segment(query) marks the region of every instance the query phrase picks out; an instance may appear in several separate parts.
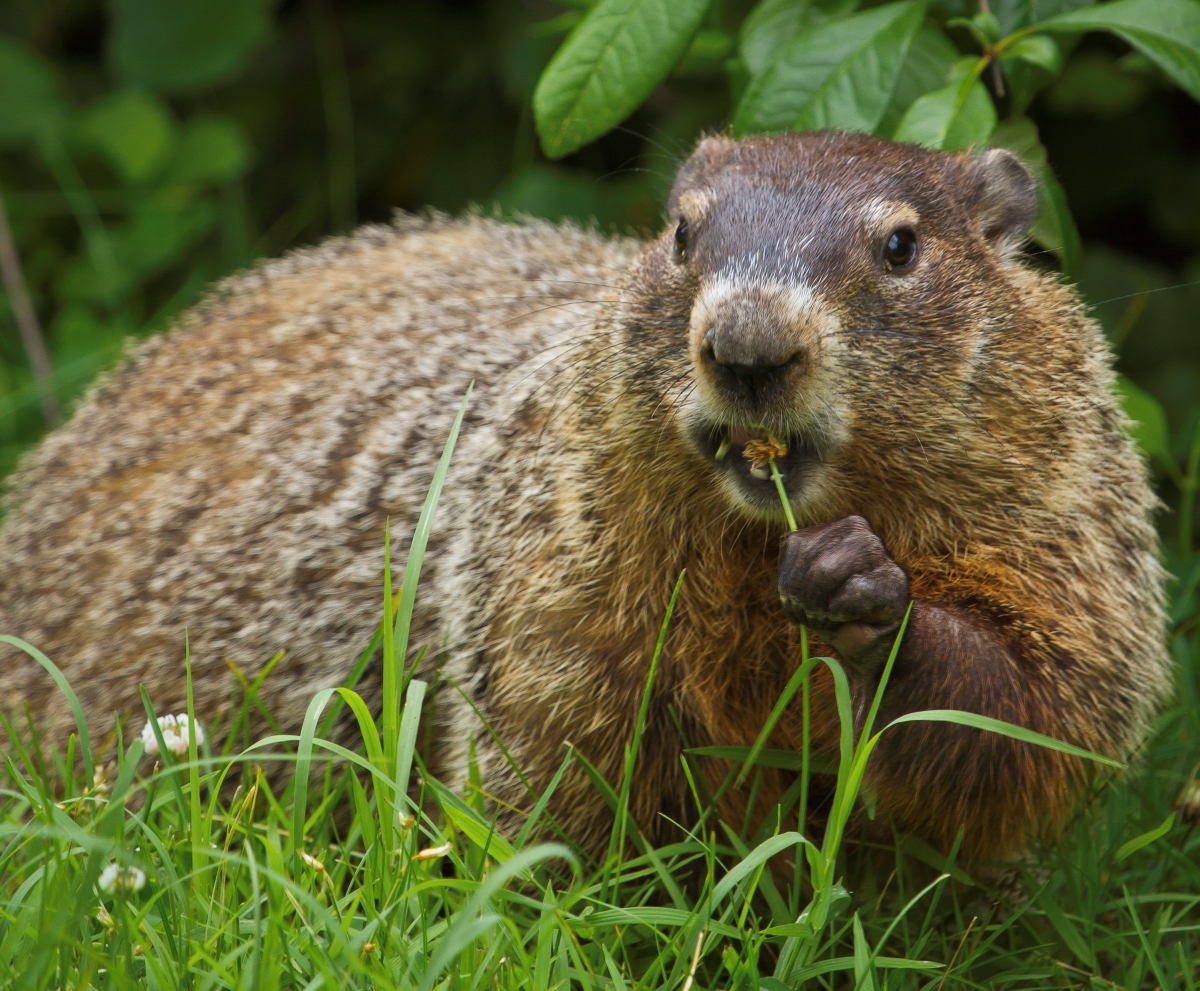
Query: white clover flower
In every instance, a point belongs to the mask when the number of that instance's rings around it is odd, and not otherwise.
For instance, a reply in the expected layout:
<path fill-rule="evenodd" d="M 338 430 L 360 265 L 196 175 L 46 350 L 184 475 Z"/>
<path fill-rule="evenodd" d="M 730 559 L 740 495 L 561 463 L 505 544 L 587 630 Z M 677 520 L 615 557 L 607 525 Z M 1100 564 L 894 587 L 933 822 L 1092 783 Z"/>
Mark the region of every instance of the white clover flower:
<path fill-rule="evenodd" d="M 183 755 L 188 752 L 190 727 L 187 714 L 158 716 L 158 723 L 166 748 L 175 755 Z M 159 746 L 151 724 L 147 722 L 141 733 L 145 754 L 159 754 Z M 198 722 L 195 727 L 197 745 L 202 744 L 205 739 L 203 728 Z"/>
<path fill-rule="evenodd" d="M 141 890 L 146 882 L 146 875 L 142 870 L 131 866 L 123 867 L 112 861 L 104 870 L 99 877 L 98 886 L 103 893 L 112 895 L 119 891 L 130 893 L 135 893 Z"/>

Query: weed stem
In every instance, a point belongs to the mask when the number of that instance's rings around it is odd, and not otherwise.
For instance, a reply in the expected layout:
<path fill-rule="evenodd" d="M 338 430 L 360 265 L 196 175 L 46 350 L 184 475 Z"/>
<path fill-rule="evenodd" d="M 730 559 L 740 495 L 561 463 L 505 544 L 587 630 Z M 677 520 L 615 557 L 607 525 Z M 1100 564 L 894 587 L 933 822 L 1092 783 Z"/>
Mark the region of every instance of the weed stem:
<path fill-rule="evenodd" d="M 798 529 L 785 489 L 774 458 L 772 457 L 769 462 L 773 479 L 777 488 L 782 505 L 790 530 L 794 532 Z"/>

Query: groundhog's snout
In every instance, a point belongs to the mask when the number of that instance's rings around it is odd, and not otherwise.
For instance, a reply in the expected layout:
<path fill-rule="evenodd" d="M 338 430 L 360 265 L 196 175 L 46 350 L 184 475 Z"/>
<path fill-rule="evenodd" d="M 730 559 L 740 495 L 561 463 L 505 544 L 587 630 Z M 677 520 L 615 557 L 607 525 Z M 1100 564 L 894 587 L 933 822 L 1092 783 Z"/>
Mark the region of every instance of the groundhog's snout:
<path fill-rule="evenodd" d="M 751 417 L 784 411 L 809 369 L 816 338 L 813 325 L 820 315 L 809 294 L 781 285 L 738 286 L 721 281 L 701 293 L 694 307 L 692 325 L 695 358 L 704 391 L 708 399 L 738 415 Z"/>

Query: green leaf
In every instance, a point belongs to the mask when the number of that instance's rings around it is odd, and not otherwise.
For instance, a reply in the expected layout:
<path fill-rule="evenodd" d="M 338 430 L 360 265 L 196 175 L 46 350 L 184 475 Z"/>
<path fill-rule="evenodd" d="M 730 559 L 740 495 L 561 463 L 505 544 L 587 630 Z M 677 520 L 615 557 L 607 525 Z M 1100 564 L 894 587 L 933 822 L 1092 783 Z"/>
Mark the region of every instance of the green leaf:
<path fill-rule="evenodd" d="M 972 57 L 959 60 L 955 65 L 947 85 L 923 96 L 913 103 L 900 122 L 894 136 L 894 140 L 947 150 L 956 150 L 985 145 L 997 124 L 997 115 L 990 96 L 979 79 L 980 61 Z"/>
<path fill-rule="evenodd" d="M 735 112 L 734 132 L 829 128 L 841 130 L 873 132 L 886 112 L 910 47 L 924 19 L 924 4 L 915 0 L 869 9 L 854 15 L 815 26 L 784 46 L 769 67 L 753 81 Z"/>
<path fill-rule="evenodd" d="M 718 905 L 724 897 L 732 891 L 736 884 L 751 873 L 754 869 L 785 849 L 810 842 L 797 832 L 786 832 L 767 839 L 736 865 L 715 885 L 711 898 L 713 906 Z"/>
<path fill-rule="evenodd" d="M 1120 37 L 1153 61 L 1175 82 L 1196 99 L 1200 100 L 1200 4 L 1192 0 L 1117 0 L 1111 3 L 1105 3 L 1059 15 L 1038 25 L 1041 30 L 1060 32 L 1106 31 Z"/>
<path fill-rule="evenodd" d="M 875 991 L 875 983 L 874 976 L 871 966 L 871 948 L 866 939 L 858 913 L 855 912 L 852 919 L 855 987 L 859 991 Z"/>
<path fill-rule="evenodd" d="M 535 118 L 543 149 L 551 159 L 564 156 L 605 133 L 631 113 L 665 77 L 684 54 L 709 5 L 710 0 L 601 0 L 572 32 L 543 73 L 533 97 Z"/>
<path fill-rule="evenodd" d="M 102 153 L 125 181 L 135 182 L 151 177 L 165 162 L 178 141 L 175 124 L 166 105 L 155 96 L 140 90 L 124 90 L 103 98 L 81 114 L 76 126 L 76 139 Z"/>
<path fill-rule="evenodd" d="M 512 860 L 517 854 L 512 845 L 472 808 L 451 790 L 434 778 L 425 776 L 426 787 L 433 795 L 444 813 L 458 830 L 480 849 L 486 849 L 491 857 L 502 864 Z M 535 850 L 545 849 L 536 846 Z M 522 856 L 530 852 L 524 851 Z"/>
<path fill-rule="evenodd" d="M 819 3 L 814 0 L 763 0 L 754 7 L 743 24 L 740 37 L 740 54 L 752 76 L 758 75 L 768 67 L 785 44 L 812 25 L 843 16 L 853 11 L 857 5 L 857 0 L 835 0 Z"/>
<path fill-rule="evenodd" d="M 1126 842 L 1118 849 L 1115 855 L 1116 862 L 1120 863 L 1139 850 L 1147 846 L 1168 833 L 1174 825 L 1175 815 L 1173 811 L 1161 825 Z"/>
<path fill-rule="evenodd" d="M 981 49 L 985 49 L 999 41 L 1001 37 L 1000 25 L 994 13 L 981 11 L 969 18 L 961 17 L 950 18 L 946 23 L 946 27 L 953 27 L 964 28 L 972 34 Z"/>
<path fill-rule="evenodd" d="M 1060 48 L 1049 36 L 1034 34 L 1021 39 L 1007 49 L 1004 54 L 1005 59 L 1012 59 L 1027 62 L 1056 76 L 1061 70 L 1063 61 Z"/>
<path fill-rule="evenodd" d="M 189 186 L 224 185 L 235 180 L 245 173 L 251 162 L 252 149 L 240 125 L 232 119 L 221 115 L 202 115 L 191 120 L 165 178 L 167 184 Z"/>
<path fill-rule="evenodd" d="M 986 716 L 957 710 L 925 710 L 904 715 L 892 720 L 885 729 L 908 722 L 945 722 L 975 728 L 1117 768 L 1125 767 L 1121 762 L 1053 738 L 1029 729 Z"/>
<path fill-rule="evenodd" d="M 632 905 L 628 907 L 618 906 L 589 914 L 586 918 L 586 925 L 597 929 L 634 924 L 656 927 L 683 927 L 695 919 L 695 912 L 676 908 Z M 709 920 L 708 927 L 710 931 L 729 937 L 738 938 L 743 934 L 737 928 Z"/>
<path fill-rule="evenodd" d="M 889 105 L 876 129 L 878 136 L 891 137 L 908 108 L 923 95 L 944 85 L 960 54 L 941 29 L 928 23 L 921 28 L 910 47 Z"/>
<path fill-rule="evenodd" d="M 1097 0 L 992 0 L 991 7 L 999 22 L 1002 37 L 1013 33 L 1018 30 L 1048 19 L 1063 13 L 1093 4 Z"/>
<path fill-rule="evenodd" d="M 1161 402 L 1123 375 L 1118 375 L 1117 388 L 1126 416 L 1132 421 L 1131 432 L 1138 445 L 1147 455 L 1171 461 L 1166 414 Z"/>
<path fill-rule="evenodd" d="M 0 37 L 0 143 L 20 141 L 50 136 L 56 133 L 66 116 L 66 106 L 59 95 L 57 84 L 51 66 L 11 38 Z"/>
<path fill-rule="evenodd" d="M 37 648 L 16 637 L 0 633 L 0 641 L 21 650 L 46 670 L 66 699 L 73 715 L 81 746 L 79 751 L 85 770 L 86 780 L 91 781 L 94 776 L 94 766 L 88 726 L 82 706 L 61 669 Z"/>
<path fill-rule="evenodd" d="M 264 0 L 115 0 L 110 55 L 118 75 L 125 84 L 171 90 L 192 90 L 226 81 L 236 74 L 255 47 L 267 37 L 269 4 Z"/>

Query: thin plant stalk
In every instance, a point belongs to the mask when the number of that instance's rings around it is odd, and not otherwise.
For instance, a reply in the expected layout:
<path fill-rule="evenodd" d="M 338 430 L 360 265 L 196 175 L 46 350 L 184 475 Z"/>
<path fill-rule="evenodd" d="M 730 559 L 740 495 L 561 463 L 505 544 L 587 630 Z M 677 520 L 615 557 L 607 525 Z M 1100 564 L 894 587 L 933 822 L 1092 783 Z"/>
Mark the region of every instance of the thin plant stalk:
<path fill-rule="evenodd" d="M 790 531 L 794 532 L 798 529 L 790 503 L 787 497 L 785 489 L 774 458 L 772 457 L 769 462 L 772 476 L 778 492 L 783 510 L 789 526 Z"/>
<path fill-rule="evenodd" d="M 25 352 L 28 358 L 40 399 L 43 422 L 49 430 L 59 423 L 61 412 L 53 385 L 53 369 L 36 314 L 26 288 L 21 268 L 19 256 L 7 217 L 2 195 L 0 195 L 0 274 Z"/>

